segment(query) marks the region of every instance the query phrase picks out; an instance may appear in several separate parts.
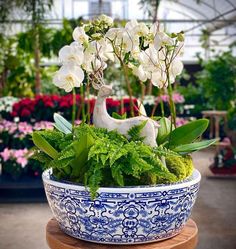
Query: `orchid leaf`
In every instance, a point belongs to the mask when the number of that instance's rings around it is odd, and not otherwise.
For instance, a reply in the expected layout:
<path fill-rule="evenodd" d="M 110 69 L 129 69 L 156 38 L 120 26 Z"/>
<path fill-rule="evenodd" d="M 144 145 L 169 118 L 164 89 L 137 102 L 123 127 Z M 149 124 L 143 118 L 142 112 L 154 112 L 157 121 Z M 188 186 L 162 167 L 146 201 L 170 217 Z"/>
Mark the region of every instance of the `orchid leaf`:
<path fill-rule="evenodd" d="M 158 128 L 157 143 L 159 145 L 163 143 L 169 134 L 171 130 L 171 121 L 168 119 L 164 117 L 162 117 L 159 121 L 160 127 Z"/>
<path fill-rule="evenodd" d="M 58 155 L 58 154 L 57 150 L 48 143 L 45 138 L 44 138 L 39 134 L 36 132 L 34 132 L 32 136 L 33 141 L 36 146 L 42 151 L 52 158 L 55 159 Z"/>
<path fill-rule="evenodd" d="M 203 132 L 207 129 L 209 122 L 207 119 L 200 119 L 188 123 L 182 126 L 177 128 L 170 133 L 168 137 L 169 141 L 170 140 L 168 144 L 167 144 L 171 150 L 172 149 L 178 146 L 186 144 L 190 144 L 203 134 Z"/>
<path fill-rule="evenodd" d="M 173 151 L 180 153 L 189 153 L 203 149 L 209 147 L 209 146 L 214 144 L 218 141 L 220 140 L 218 139 L 212 139 L 210 140 L 198 142 L 187 144 L 181 145 L 174 148 Z"/>
<path fill-rule="evenodd" d="M 59 114 L 55 113 L 54 116 L 55 125 L 54 125 L 57 129 L 65 134 L 73 133 L 72 132 L 72 124 L 70 123 L 63 117 Z"/>
<path fill-rule="evenodd" d="M 74 148 L 75 153 L 75 157 L 73 161 L 71 163 L 73 169 L 72 170 L 72 176 L 76 177 L 80 175 L 81 175 L 83 169 L 88 159 L 89 150 L 94 143 L 94 139 L 91 134 L 87 133 L 85 134 L 84 134 L 80 137 L 79 141 L 74 142 L 73 146 Z"/>

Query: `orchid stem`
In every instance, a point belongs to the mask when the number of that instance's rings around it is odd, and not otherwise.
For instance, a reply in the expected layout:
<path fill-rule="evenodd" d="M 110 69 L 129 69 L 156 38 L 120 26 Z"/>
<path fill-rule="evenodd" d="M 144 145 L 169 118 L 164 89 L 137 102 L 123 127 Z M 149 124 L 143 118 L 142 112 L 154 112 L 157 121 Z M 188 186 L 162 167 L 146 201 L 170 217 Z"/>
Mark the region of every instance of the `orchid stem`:
<path fill-rule="evenodd" d="M 74 87 L 72 91 L 72 95 L 73 99 L 72 114 L 72 129 L 74 133 L 75 122 L 76 108 L 76 92 Z"/>
<path fill-rule="evenodd" d="M 84 97 L 84 90 L 82 85 L 80 88 L 81 102 L 81 108 L 82 116 L 82 120 L 84 123 L 86 118 L 85 115 L 86 117 L 85 112 Z"/>
<path fill-rule="evenodd" d="M 162 97 L 165 93 L 163 89 L 160 89 L 160 96 L 159 94 L 160 100 L 161 114 L 161 115 L 163 118 L 165 114 L 164 109 L 164 103 Z"/>
<path fill-rule="evenodd" d="M 90 88 L 89 81 L 88 79 L 88 83 L 86 87 L 86 91 L 87 105 L 87 114 L 88 124 L 90 124 L 90 98 L 89 93 L 90 95 Z"/>
<path fill-rule="evenodd" d="M 171 114 L 171 126 L 169 138 L 168 149 L 169 149 L 170 142 L 171 142 L 173 126 L 173 124 L 175 129 L 176 127 L 176 114 L 175 105 L 173 101 L 172 92 L 173 92 L 169 76 L 169 71 L 167 67 L 167 72 L 168 88 L 169 102 Z"/>
<path fill-rule="evenodd" d="M 127 88 L 129 96 L 130 102 L 130 107 L 131 117 L 132 117 L 136 116 L 134 114 L 134 107 L 132 90 L 130 82 L 128 76 L 127 68 L 125 64 L 121 61 L 121 65 L 123 69 L 126 83 L 127 84 Z"/>
<path fill-rule="evenodd" d="M 171 115 L 172 125 L 173 123 L 175 128 L 176 126 L 176 113 L 175 104 L 174 104 L 172 92 L 173 92 L 171 84 L 169 81 L 169 75 L 167 76 L 168 78 L 168 92 L 170 105 Z"/>

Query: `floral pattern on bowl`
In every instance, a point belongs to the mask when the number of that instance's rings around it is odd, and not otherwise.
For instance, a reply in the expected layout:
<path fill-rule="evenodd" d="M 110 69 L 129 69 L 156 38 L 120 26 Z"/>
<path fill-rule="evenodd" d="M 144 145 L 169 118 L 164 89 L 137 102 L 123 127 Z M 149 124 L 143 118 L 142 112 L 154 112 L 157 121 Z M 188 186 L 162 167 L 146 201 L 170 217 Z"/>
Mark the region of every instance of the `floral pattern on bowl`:
<path fill-rule="evenodd" d="M 197 170 L 194 170 L 193 175 L 183 182 L 172 184 L 152 186 L 128 187 L 118 188 L 100 188 L 98 191 L 98 196 L 95 200 L 91 200 L 89 191 L 84 186 L 52 180 L 50 170 L 43 172 L 43 180 L 48 201 L 52 211 L 61 229 L 67 234 L 76 238 L 92 242 L 110 244 L 134 244 L 154 242 L 170 238 L 178 234 L 182 229 L 189 218 L 191 211 L 196 199 L 199 188 L 201 176 Z"/>

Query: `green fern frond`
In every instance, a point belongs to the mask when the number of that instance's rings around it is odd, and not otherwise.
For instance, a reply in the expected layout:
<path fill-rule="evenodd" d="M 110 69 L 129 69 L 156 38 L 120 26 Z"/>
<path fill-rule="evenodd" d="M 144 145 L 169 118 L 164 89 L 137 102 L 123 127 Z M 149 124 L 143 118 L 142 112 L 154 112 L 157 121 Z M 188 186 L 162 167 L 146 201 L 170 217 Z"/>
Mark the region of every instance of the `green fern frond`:
<path fill-rule="evenodd" d="M 48 167 L 56 168 L 61 169 L 62 169 L 67 172 L 71 173 L 71 169 L 70 171 L 69 168 L 71 162 L 74 158 L 75 156 L 75 152 L 73 148 L 72 144 L 68 146 L 58 154 L 58 157 L 50 161 L 50 164 L 49 162 Z"/>
<path fill-rule="evenodd" d="M 72 133 L 68 134 L 64 135 L 65 136 L 61 139 L 60 140 L 60 141 L 59 146 L 58 144 L 60 150 L 63 150 L 69 146 L 70 146 L 73 141 L 73 134 Z"/>
<path fill-rule="evenodd" d="M 109 157 L 110 161 L 110 166 L 111 166 L 117 161 L 121 158 L 126 156 L 128 153 L 128 151 L 124 148 L 122 147 L 124 146 L 119 146 L 119 147 L 111 152 Z"/>
<path fill-rule="evenodd" d="M 58 161 L 59 159 L 59 161 L 64 159 L 73 158 L 75 156 L 75 152 L 72 146 L 72 145 L 68 146 L 59 154 L 59 155 L 57 159 Z"/>
<path fill-rule="evenodd" d="M 54 130 L 43 130 L 41 131 L 37 131 L 33 132 L 36 133 L 43 137 L 47 142 L 57 149 L 59 149 L 60 142 L 59 144 L 58 141 L 60 141 L 64 138 L 64 134 L 61 132 Z"/>
<path fill-rule="evenodd" d="M 124 186 L 124 180 L 123 173 L 121 169 L 121 165 L 119 164 L 114 164 L 111 168 L 111 170 L 112 176 L 119 186 Z"/>
<path fill-rule="evenodd" d="M 45 166 L 49 164 L 52 159 L 46 154 L 45 153 L 38 150 L 35 150 L 33 156 L 32 154 L 31 158 L 38 161 L 44 165 L 45 165 Z"/>
<path fill-rule="evenodd" d="M 146 120 L 137 125 L 135 125 L 128 130 L 128 135 L 130 136 L 130 140 L 133 141 L 143 141 L 144 139 L 144 137 L 141 137 L 141 132 L 145 126 L 147 124 L 148 120 Z"/>
<path fill-rule="evenodd" d="M 161 146 L 153 148 L 143 143 L 141 133 L 147 122 L 147 119 L 139 124 L 132 127 L 129 131 L 130 141 L 124 136 L 115 131 L 109 131 L 103 128 L 98 128 L 85 124 L 75 127 L 74 132 L 74 136 L 71 134 L 66 135 L 58 131 L 40 131 L 39 134 L 57 150 L 57 155 L 52 159 L 43 152 L 35 149 L 33 158 L 39 161 L 47 167 L 52 167 L 54 176 L 60 179 L 65 179 L 83 184 L 89 188 L 91 193 L 91 197 L 95 199 L 97 189 L 101 186 L 121 186 L 158 184 L 175 182 L 191 174 L 193 167 L 191 158 L 179 156 L 179 154 Z M 165 158 L 167 166 L 163 163 L 162 158 Z M 176 164 L 177 160 L 181 162 Z"/>

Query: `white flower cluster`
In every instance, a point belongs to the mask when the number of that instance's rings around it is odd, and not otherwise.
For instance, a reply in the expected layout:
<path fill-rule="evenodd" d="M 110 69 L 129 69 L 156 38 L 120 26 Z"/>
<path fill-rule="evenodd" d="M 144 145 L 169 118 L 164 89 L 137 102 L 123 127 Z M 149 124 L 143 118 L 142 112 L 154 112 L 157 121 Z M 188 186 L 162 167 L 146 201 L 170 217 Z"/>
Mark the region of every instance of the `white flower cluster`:
<path fill-rule="evenodd" d="M 12 110 L 13 105 L 17 102 L 18 102 L 19 99 L 15 97 L 9 96 L 4 96 L 6 97 L 1 97 L 0 100 L 0 114 L 2 111 L 7 112 L 11 112 Z"/>
<path fill-rule="evenodd" d="M 135 20 L 128 22 L 124 27 L 114 28 L 112 18 L 102 15 L 96 20 L 88 24 L 75 28 L 73 35 L 74 42 L 69 45 L 64 46 L 59 53 L 59 58 L 62 63 L 62 67 L 57 72 L 54 78 L 54 84 L 59 87 L 65 89 L 66 92 L 70 92 L 74 87 L 80 87 L 84 79 L 84 72 L 86 72 L 90 79 L 98 84 L 103 81 L 103 71 L 107 66 L 107 61 L 118 62 L 123 66 L 128 66 L 139 79 L 144 82 L 149 79 L 156 86 L 162 88 L 175 81 L 176 76 L 180 74 L 183 68 L 183 65 L 179 58 L 183 51 L 183 46 L 184 36 L 182 32 L 169 35 L 160 29 L 158 23 L 148 26 L 144 23 L 139 23 Z"/>

